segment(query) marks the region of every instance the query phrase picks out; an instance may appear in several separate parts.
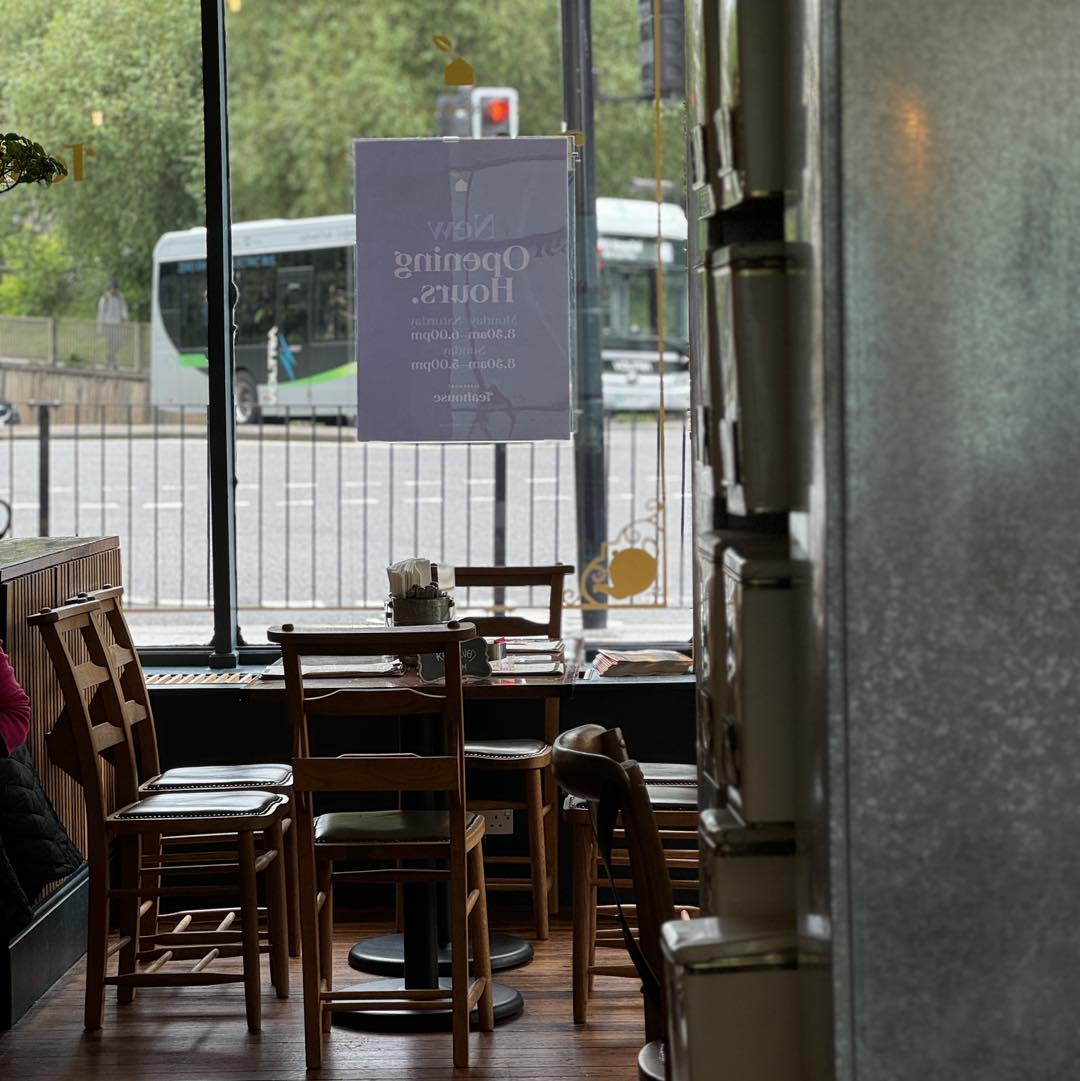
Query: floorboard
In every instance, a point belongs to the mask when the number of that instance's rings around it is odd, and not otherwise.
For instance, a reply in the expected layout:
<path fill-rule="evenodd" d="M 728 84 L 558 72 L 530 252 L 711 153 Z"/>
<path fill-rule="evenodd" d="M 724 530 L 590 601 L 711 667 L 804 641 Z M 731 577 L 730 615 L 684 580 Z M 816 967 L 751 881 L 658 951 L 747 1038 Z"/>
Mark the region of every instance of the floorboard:
<path fill-rule="evenodd" d="M 305 1071 L 299 961 L 292 962 L 292 998 L 278 1001 L 269 985 L 264 956 L 263 1031 L 255 1036 L 246 1030 L 242 986 L 141 990 L 130 1005 L 117 1007 L 114 988 L 108 990 L 104 1028 L 95 1034 L 82 1031 L 83 964 L 76 965 L 9 1033 L 0 1035 L 0 1078 L 87 1081 L 253 1081 L 289 1081 L 310 1077 L 319 1081 L 427 1081 L 451 1076 L 486 1081 L 557 1081 L 580 1078 L 598 1081 L 634 1081 L 637 1051 L 644 1038 L 640 992 L 635 980 L 598 978 L 588 1026 L 575 1026 L 571 1020 L 570 929 L 566 921 L 555 921 L 549 942 L 535 943 L 536 957 L 529 966 L 499 975 L 500 981 L 520 989 L 527 1003 L 523 1015 L 498 1025 L 494 1033 L 474 1033 L 471 1038 L 472 1067 L 468 1070 L 453 1071 L 449 1033 L 396 1035 L 360 1033 L 337 1028 L 326 1038 L 324 1068 L 316 1074 Z M 358 977 L 343 962 L 347 947 L 360 937 L 360 928 L 346 924 L 334 929 L 342 970 L 334 976 L 339 986 Z M 505 929 L 528 935 L 527 924 Z M 225 971 L 233 962 L 215 962 Z"/>

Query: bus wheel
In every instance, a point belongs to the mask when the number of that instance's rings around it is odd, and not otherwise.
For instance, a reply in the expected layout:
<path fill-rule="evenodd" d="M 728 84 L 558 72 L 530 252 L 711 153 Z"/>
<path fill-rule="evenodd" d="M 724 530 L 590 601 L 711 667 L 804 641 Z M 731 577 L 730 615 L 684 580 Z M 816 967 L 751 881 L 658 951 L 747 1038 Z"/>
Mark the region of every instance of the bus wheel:
<path fill-rule="evenodd" d="M 258 398 L 256 384 L 250 373 L 245 370 L 238 370 L 234 379 L 234 401 L 235 419 L 237 424 L 255 423 L 259 418 Z"/>

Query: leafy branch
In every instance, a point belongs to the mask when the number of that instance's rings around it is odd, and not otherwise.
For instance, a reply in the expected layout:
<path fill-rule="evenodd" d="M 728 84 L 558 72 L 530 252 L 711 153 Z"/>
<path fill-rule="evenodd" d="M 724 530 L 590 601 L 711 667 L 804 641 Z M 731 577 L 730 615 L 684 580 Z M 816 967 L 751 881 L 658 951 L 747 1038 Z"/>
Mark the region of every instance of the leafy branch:
<path fill-rule="evenodd" d="M 11 132 L 0 135 L 0 195 L 23 183 L 50 183 L 67 175 L 67 169 L 63 162 L 48 155 L 40 145 L 16 133 Z"/>

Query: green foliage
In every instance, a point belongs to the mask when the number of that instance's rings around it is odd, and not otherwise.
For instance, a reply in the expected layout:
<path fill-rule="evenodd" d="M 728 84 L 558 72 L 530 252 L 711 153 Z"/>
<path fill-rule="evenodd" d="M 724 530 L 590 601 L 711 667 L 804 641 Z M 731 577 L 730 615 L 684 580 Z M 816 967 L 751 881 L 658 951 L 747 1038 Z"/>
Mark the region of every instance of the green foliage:
<path fill-rule="evenodd" d="M 27 225 L 43 243 L 39 269 L 31 257 L 19 263 L 20 277 L 55 265 L 59 250 L 78 268 L 74 293 L 55 290 L 49 315 L 82 313 L 114 276 L 137 318 L 148 316 L 152 249 L 162 232 L 203 224 L 202 90 L 198 3 L 194 0 L 20 0 L 6 15 L 0 50 L 0 124 L 16 121 L 66 157 L 69 176 L 44 192 L 25 185 L 0 204 L 0 238 Z M 323 0 L 249 0 L 228 22 L 232 204 L 236 221 L 349 212 L 352 207 L 351 139 L 434 135 L 436 103 L 447 62 L 460 55 L 474 67 L 480 85 L 511 85 L 519 90 L 521 134 L 557 134 L 563 117 L 558 0 L 354 0 L 345 4 Z M 630 195 L 630 178 L 653 175 L 655 126 L 651 103 L 626 100 L 639 93 L 637 0 L 593 0 L 594 50 L 598 87 L 596 149 L 598 195 Z M 662 119 L 663 174 L 680 181 L 685 147 L 680 110 L 664 109 Z M 444 35 L 453 45 L 450 53 L 433 43 L 432 35 Z M 37 285 L 18 294 L 44 296 Z"/>
<path fill-rule="evenodd" d="M 116 276 L 135 316 L 148 316 L 152 248 L 162 231 L 197 224 L 202 217 L 201 79 L 198 5 L 191 0 L 173 0 L 168 4 L 147 4 L 132 0 L 20 0 L 34 8 L 49 7 L 52 16 L 29 24 L 38 37 L 19 46 L 19 54 L 33 53 L 34 63 L 16 63 L 8 56 L 0 66 L 8 73 L 4 89 L 17 117 L 32 117 L 36 132 L 66 154 L 69 176 L 48 192 L 48 206 L 40 199 L 25 201 L 19 209 L 42 232 L 58 235 L 76 263 L 86 291 L 99 295 L 108 279 Z M 93 124 L 93 111 L 100 110 L 103 125 Z"/>
<path fill-rule="evenodd" d="M 0 262 L 7 272 L 0 279 L 0 315 L 36 315 L 68 311 L 76 295 L 75 269 L 57 234 L 37 234 L 28 226 L 0 240 Z"/>
<path fill-rule="evenodd" d="M 0 195 L 18 185 L 27 183 L 48 184 L 66 175 L 66 168 L 62 162 L 48 155 L 40 145 L 17 133 L 0 134 Z"/>

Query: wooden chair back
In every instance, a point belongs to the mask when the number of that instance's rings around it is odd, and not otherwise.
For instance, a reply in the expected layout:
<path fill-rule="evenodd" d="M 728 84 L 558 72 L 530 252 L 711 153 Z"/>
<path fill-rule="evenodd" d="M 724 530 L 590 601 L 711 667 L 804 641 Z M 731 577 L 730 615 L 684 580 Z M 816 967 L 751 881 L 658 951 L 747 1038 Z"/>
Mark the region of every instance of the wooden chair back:
<path fill-rule="evenodd" d="M 80 594 L 67 603 L 77 603 L 84 600 L 97 600 L 100 605 L 97 627 L 105 633 L 107 650 L 124 705 L 125 715 L 131 728 L 136 754 L 136 762 L 140 782 L 156 777 L 161 773 L 159 752 L 151 701 L 137 649 L 134 644 L 121 602 L 124 592 L 122 587 L 105 585 L 102 589 Z"/>
<path fill-rule="evenodd" d="M 586 724 L 559 735 L 553 743 L 552 765 L 557 781 L 570 794 L 586 800 L 592 805 L 594 826 L 598 824 L 598 815 L 621 815 L 634 891 L 639 948 L 659 983 L 659 995 L 663 993 L 663 964 L 660 929 L 662 924 L 676 916 L 672 890 L 665 854 L 644 778 L 636 761 L 630 759 L 620 730 Z M 645 1000 L 647 1039 L 659 1038 L 665 1029 L 663 1007 Z"/>
<path fill-rule="evenodd" d="M 471 623 L 416 627 L 340 629 L 333 628 L 295 629 L 290 625 L 269 629 L 268 639 L 281 645 L 294 756 L 293 767 L 294 788 L 298 792 L 422 790 L 449 793 L 451 824 L 464 830 L 464 775 L 461 643 L 477 633 Z M 309 719 L 315 716 L 394 716 L 411 714 L 440 715 L 446 734 L 446 753 L 421 757 L 413 755 L 359 755 L 340 758 L 311 757 Z M 446 673 L 443 685 L 381 689 L 359 687 L 327 690 L 321 693 L 305 688 L 302 666 L 303 657 L 362 657 L 413 654 L 443 653 Z"/>
<path fill-rule="evenodd" d="M 63 696 L 64 710 L 46 737 L 51 759 L 83 787 L 87 814 L 89 857 L 104 855 L 106 817 L 118 807 L 134 802 L 138 797 L 138 778 L 131 729 L 132 719 L 139 717 L 139 709 L 126 707 L 112 661 L 111 647 L 105 643 L 98 622 L 101 606 L 99 601 L 86 598 L 28 616 L 27 623 L 37 628 L 43 638 Z"/>
<path fill-rule="evenodd" d="M 477 633 L 489 636 L 512 635 L 544 635 L 553 639 L 561 638 L 564 579 L 575 570 L 569 565 L 499 567 L 479 566 L 455 568 L 455 587 L 491 587 L 498 588 L 531 587 L 549 588 L 547 623 L 516 616 L 501 614 L 486 616 L 458 615 L 476 625 Z"/>

